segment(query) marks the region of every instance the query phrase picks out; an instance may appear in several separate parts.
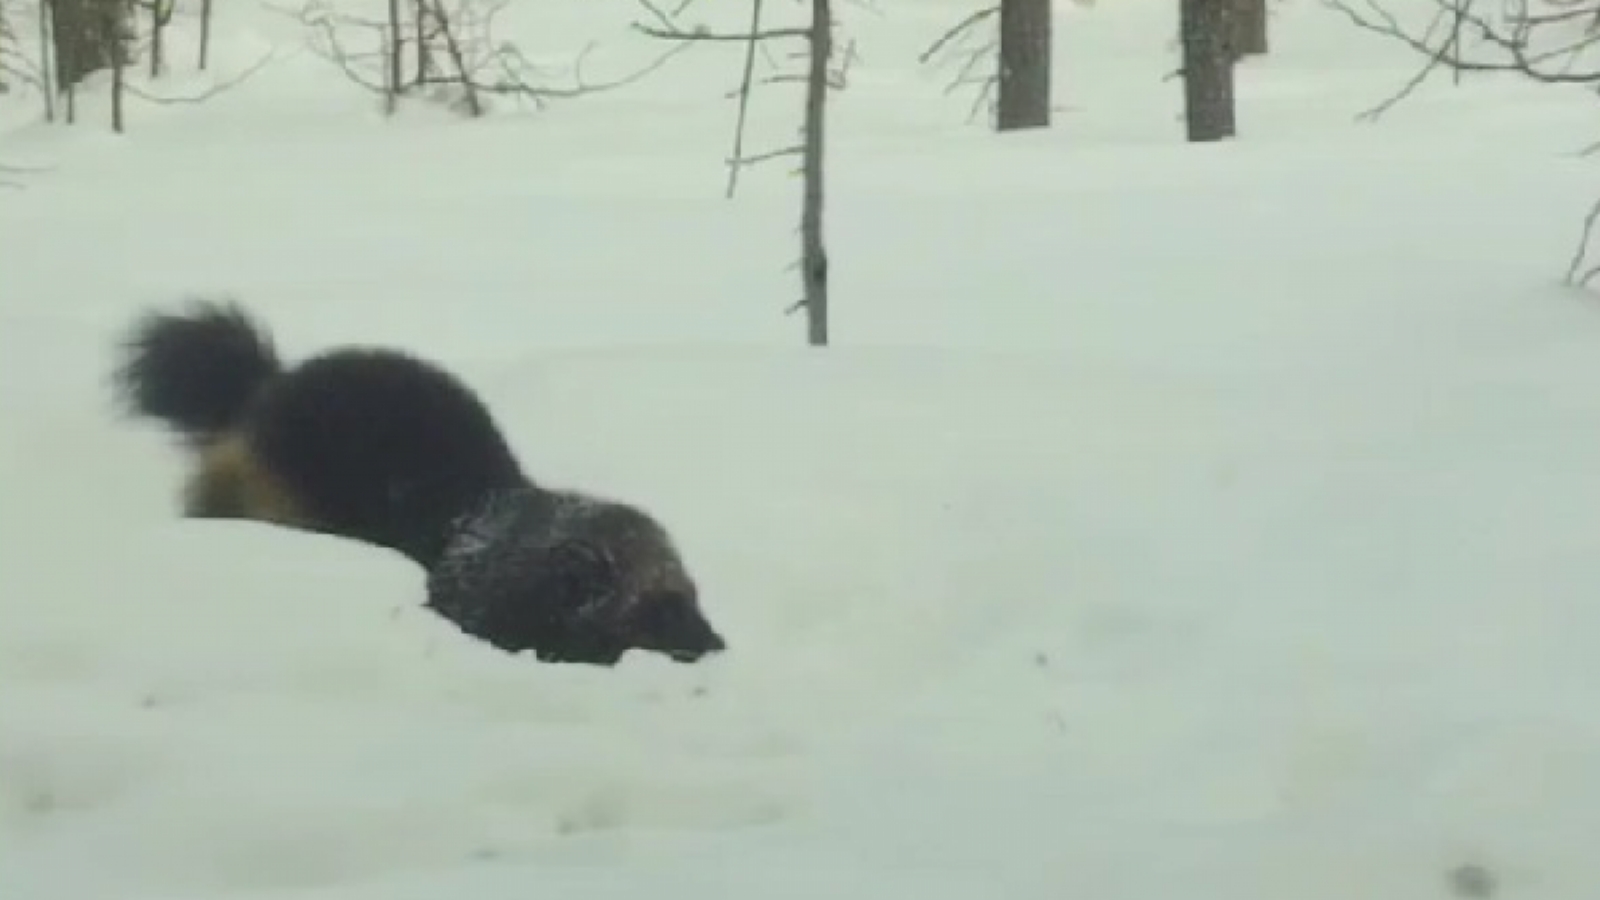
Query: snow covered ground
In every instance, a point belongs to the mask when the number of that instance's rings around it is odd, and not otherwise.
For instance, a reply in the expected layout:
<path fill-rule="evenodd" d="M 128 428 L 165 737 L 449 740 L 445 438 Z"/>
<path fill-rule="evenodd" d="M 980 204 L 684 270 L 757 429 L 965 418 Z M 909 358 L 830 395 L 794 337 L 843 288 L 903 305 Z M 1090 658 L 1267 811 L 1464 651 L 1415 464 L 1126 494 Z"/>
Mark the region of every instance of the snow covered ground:
<path fill-rule="evenodd" d="M 1436 81 L 1374 124 L 1352 120 L 1404 82 L 1418 62 L 1307 0 L 1275 3 L 1273 53 L 1240 71 L 1240 140 L 1204 148 L 1182 144 L 1167 0 L 1059 6 L 1058 127 L 1002 139 L 984 131 L 915 54 L 970 6 L 942 0 L 843 7 L 862 58 L 834 106 L 830 214 L 836 347 L 808 351 L 792 302 L 796 180 L 772 165 L 746 174 L 735 201 L 720 197 L 738 48 L 700 47 L 630 88 L 471 124 L 419 105 L 385 122 L 280 13 L 219 3 L 217 73 L 178 72 L 150 90 L 186 96 L 276 53 L 257 76 L 201 105 L 131 102 L 128 134 L 111 136 L 93 95 L 74 129 L 33 123 L 8 100 L 0 160 L 49 167 L 0 204 L 0 896 L 10 900 L 497 900 L 649 897 L 1186 900 L 1402 900 L 1447 895 L 1457 867 L 1483 866 L 1505 898 L 1591 898 L 1600 882 L 1600 603 L 1600 309 L 1558 281 L 1594 190 L 1592 97 L 1503 78 Z M 111 343 L 139 309 L 205 291 L 233 291 L 268 318 L 291 357 L 346 340 L 400 344 L 447 362 L 484 393 L 535 476 L 643 502 L 675 529 L 731 652 L 698 667 L 633 656 L 615 670 L 555 667 L 497 655 L 420 610 L 421 578 L 399 558 L 307 535 L 174 517 L 180 458 L 158 433 L 116 420 L 104 385 Z M 593 38 L 596 79 L 640 65 L 663 48 L 625 30 L 636 8 L 620 0 L 545 0 L 502 25 L 532 53 L 572 54 Z M 755 149 L 791 140 L 799 95 L 779 86 L 756 99 Z"/>

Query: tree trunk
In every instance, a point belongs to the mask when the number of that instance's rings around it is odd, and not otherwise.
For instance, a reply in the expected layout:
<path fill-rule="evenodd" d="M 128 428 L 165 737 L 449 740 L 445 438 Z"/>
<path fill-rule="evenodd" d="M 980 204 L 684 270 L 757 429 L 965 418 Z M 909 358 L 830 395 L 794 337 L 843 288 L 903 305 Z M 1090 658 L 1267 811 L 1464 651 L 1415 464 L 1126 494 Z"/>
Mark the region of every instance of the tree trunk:
<path fill-rule="evenodd" d="M 1051 124 L 1052 0 L 1001 0 L 997 130 L 1003 131 L 1047 127 Z"/>
<path fill-rule="evenodd" d="M 71 90 L 81 83 L 89 74 L 127 63 L 128 7 L 124 0 L 49 0 L 56 67 L 56 83 L 59 90 Z"/>
<path fill-rule="evenodd" d="M 1234 13 L 1236 19 L 1235 42 L 1234 46 L 1236 58 L 1251 55 L 1262 55 L 1268 52 L 1268 38 L 1267 7 L 1266 0 L 1238 0 L 1238 5 Z"/>
<path fill-rule="evenodd" d="M 1239 0 L 1179 0 L 1187 137 L 1190 142 L 1214 141 L 1233 137 L 1236 133 L 1233 69 L 1235 54 L 1233 43 L 1237 27 L 1234 13 Z"/>
<path fill-rule="evenodd" d="M 112 79 L 111 102 L 113 131 L 119 135 L 125 132 L 125 97 L 126 71 L 123 59 L 114 58 L 111 65 Z M 108 6 L 102 9 L 102 13 L 108 20 L 107 26 L 115 33 L 117 23 L 115 19 L 115 10 Z"/>
<path fill-rule="evenodd" d="M 150 45 L 150 64 L 149 73 L 152 78 L 158 77 L 162 74 L 165 64 L 164 29 L 169 20 L 163 13 L 163 0 L 156 0 L 151 4 Z M 165 8 L 170 11 L 170 5 Z"/>
<path fill-rule="evenodd" d="M 54 123 L 57 117 L 56 107 L 57 89 L 54 83 L 55 64 L 50 31 L 50 15 L 48 15 L 48 0 L 42 0 L 37 10 L 37 22 L 39 81 L 40 89 L 44 99 L 46 121 Z"/>
<path fill-rule="evenodd" d="M 825 114 L 829 81 L 828 68 L 832 46 L 830 0 L 812 0 L 813 12 L 810 39 L 810 60 L 805 107 L 805 127 L 802 164 L 804 192 L 801 227 L 802 237 L 802 305 L 806 312 L 808 327 L 808 343 L 812 346 L 826 346 L 829 340 L 828 263 L 823 237 Z"/>
<path fill-rule="evenodd" d="M 200 30 L 197 65 L 200 70 L 204 70 L 208 67 L 213 14 L 213 0 L 202 0 L 200 23 Z"/>
<path fill-rule="evenodd" d="M 401 90 L 402 76 L 404 37 L 400 0 L 388 0 L 388 28 L 386 36 L 387 52 L 386 101 L 392 106 Z"/>
<path fill-rule="evenodd" d="M 414 40 L 416 56 L 415 83 L 418 87 L 425 84 L 435 69 L 430 56 L 429 43 L 431 35 L 428 30 L 428 12 L 425 0 L 417 0 L 413 10 L 414 26 Z"/>
<path fill-rule="evenodd" d="M 466 52 L 455 31 L 455 26 L 442 4 L 442 0 L 431 0 L 432 5 L 427 8 L 427 12 L 437 27 L 438 33 L 443 40 L 452 65 L 460 75 L 460 83 L 463 93 L 462 100 L 467 113 L 474 118 L 482 117 L 486 110 L 478 88 L 469 73 L 473 70 L 466 63 L 465 56 Z"/>

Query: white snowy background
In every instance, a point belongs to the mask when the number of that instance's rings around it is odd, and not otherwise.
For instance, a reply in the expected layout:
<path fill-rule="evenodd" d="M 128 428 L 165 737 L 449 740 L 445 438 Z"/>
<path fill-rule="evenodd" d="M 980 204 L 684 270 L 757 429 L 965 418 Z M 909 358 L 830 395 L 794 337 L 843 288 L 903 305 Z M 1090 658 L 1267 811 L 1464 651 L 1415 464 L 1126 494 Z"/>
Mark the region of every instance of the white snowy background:
<path fill-rule="evenodd" d="M 127 134 L 109 133 L 103 89 L 83 93 L 78 126 L 44 125 L 27 99 L 1 99 L 0 161 L 42 168 L 0 197 L 0 891 L 6 900 L 489 900 L 618 898 L 1128 900 L 1404 900 L 1449 895 L 1452 869 L 1483 866 L 1503 898 L 1589 900 L 1600 887 L 1600 300 L 1559 283 L 1597 179 L 1593 96 L 1507 77 L 1436 78 L 1375 123 L 1354 120 L 1412 76 L 1421 60 L 1310 0 L 1273 0 L 1272 52 L 1239 68 L 1239 139 L 1205 147 L 1182 142 L 1174 0 L 1058 4 L 1055 128 L 997 137 L 915 55 L 972 4 L 930 0 L 840 6 L 861 57 L 831 108 L 829 216 L 836 346 L 806 349 L 792 270 L 798 181 L 783 163 L 746 172 L 737 199 L 722 199 L 739 47 L 699 47 L 629 88 L 472 122 L 414 103 L 393 119 L 314 53 L 293 19 L 254 2 L 218 2 L 214 71 L 193 72 L 194 4 L 184 0 L 169 38 L 175 71 L 145 91 L 193 96 L 275 54 L 255 76 L 201 104 L 129 100 Z M 307 534 L 176 518 L 182 457 L 158 430 L 118 420 L 106 385 L 115 340 L 139 311 L 209 291 L 235 293 L 272 325 L 291 359 L 345 342 L 397 344 L 447 363 L 484 394 L 535 477 L 644 503 L 676 532 L 730 652 L 698 667 L 632 655 L 615 670 L 547 666 L 497 654 L 420 609 L 422 578 L 401 558 Z M 640 10 L 625 0 L 518 0 L 500 35 L 557 62 L 595 41 L 591 78 L 625 75 L 665 48 L 627 29 Z M 756 96 L 752 150 L 792 142 L 800 92 L 777 85 Z M 710 21 L 738 26 L 743 3 Z"/>

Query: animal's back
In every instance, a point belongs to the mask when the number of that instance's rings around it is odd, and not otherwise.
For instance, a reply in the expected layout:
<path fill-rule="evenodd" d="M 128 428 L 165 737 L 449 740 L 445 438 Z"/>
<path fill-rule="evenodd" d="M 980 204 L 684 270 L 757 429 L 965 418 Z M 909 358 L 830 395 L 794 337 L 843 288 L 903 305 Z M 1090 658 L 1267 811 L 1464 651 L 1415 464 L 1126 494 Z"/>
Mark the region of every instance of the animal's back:
<path fill-rule="evenodd" d="M 487 408 L 472 391 L 443 369 L 400 351 L 346 347 L 308 359 L 268 386 L 258 397 L 246 424 L 251 448 L 260 462 L 290 489 L 321 529 L 389 546 L 428 566 L 438 554 L 447 524 L 490 491 L 526 484 L 521 468 Z"/>

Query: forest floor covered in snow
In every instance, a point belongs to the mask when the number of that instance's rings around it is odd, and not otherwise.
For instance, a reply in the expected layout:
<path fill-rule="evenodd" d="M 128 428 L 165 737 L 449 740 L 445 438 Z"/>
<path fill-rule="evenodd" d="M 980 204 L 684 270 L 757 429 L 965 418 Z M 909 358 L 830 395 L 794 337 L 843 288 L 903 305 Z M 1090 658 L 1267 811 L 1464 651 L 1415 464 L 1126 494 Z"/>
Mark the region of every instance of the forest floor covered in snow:
<path fill-rule="evenodd" d="M 214 70 L 196 74 L 186 56 L 142 91 L 189 97 L 272 60 L 201 104 L 130 99 L 128 132 L 110 134 L 102 92 L 84 91 L 76 126 L 50 125 L 6 99 L 0 161 L 33 168 L 0 207 L 0 895 L 11 900 L 495 900 L 650 897 L 1187 900 L 1416 900 L 1490 878 L 1505 897 L 1579 900 L 1600 884 L 1600 704 L 1600 305 L 1560 280 L 1595 189 L 1592 97 L 1507 76 L 1438 77 L 1374 122 L 1355 118 L 1403 85 L 1421 61 L 1309 0 L 1273 3 L 1273 51 L 1239 68 L 1239 139 L 1203 147 L 1182 142 L 1173 2 L 1117 0 L 1057 7 L 1057 124 L 1046 132 L 995 136 L 916 54 L 970 7 L 944 0 L 843 7 L 860 59 L 832 105 L 828 223 L 835 346 L 810 350 L 795 315 L 798 182 L 781 162 L 747 171 L 734 200 L 721 196 L 740 50 L 697 46 L 629 87 L 469 121 L 419 102 L 394 117 L 307 48 L 305 28 L 271 9 L 219 4 Z M 422 578 L 401 558 L 328 538 L 176 517 L 183 458 L 163 435 L 118 418 L 106 384 L 116 340 L 139 312 L 197 293 L 233 293 L 269 322 L 290 359 L 348 342 L 399 345 L 445 363 L 482 393 L 534 477 L 644 504 L 676 533 L 729 652 L 693 667 L 632 655 L 615 669 L 551 666 L 498 654 L 421 609 Z M 553 0 L 522 6 L 500 26 L 538 60 L 560 60 L 595 40 L 591 78 L 622 77 L 667 48 L 627 29 L 637 5 Z M 752 150 L 792 142 L 801 94 L 774 84 L 755 98 Z M 187 54 L 196 4 L 184 1 L 169 41 Z"/>

